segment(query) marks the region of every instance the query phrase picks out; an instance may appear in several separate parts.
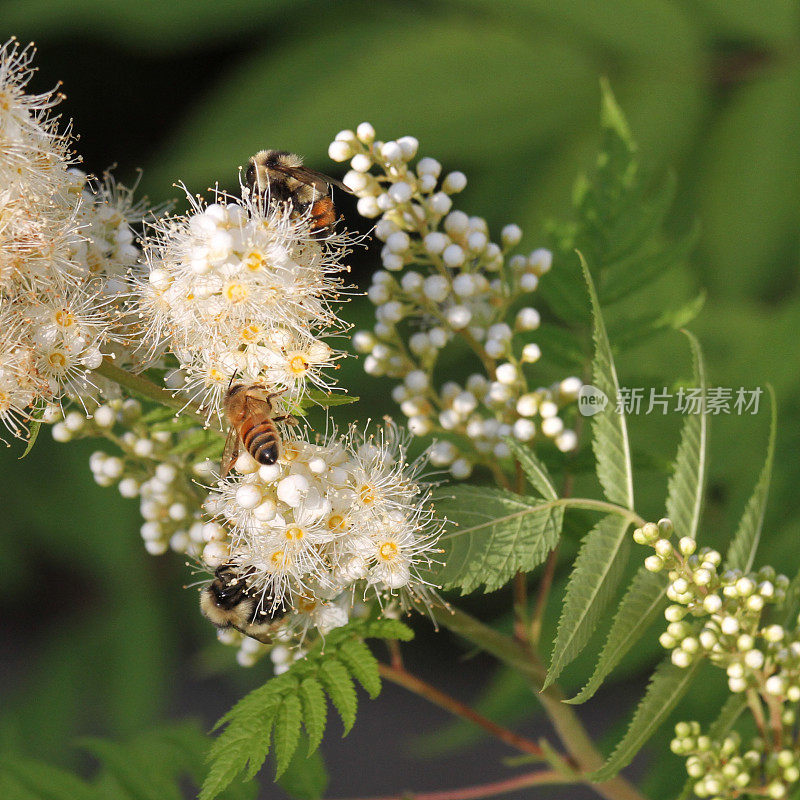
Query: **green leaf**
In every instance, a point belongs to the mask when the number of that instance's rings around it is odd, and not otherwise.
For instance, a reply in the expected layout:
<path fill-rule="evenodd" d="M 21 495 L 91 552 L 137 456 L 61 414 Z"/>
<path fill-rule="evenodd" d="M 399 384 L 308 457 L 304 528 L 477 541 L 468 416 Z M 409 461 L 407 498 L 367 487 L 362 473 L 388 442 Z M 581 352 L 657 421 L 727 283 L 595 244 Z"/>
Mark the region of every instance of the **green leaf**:
<path fill-rule="evenodd" d="M 585 259 L 580 255 L 581 262 L 593 309 L 595 353 L 592 368 L 594 386 L 605 394 L 609 401 L 605 410 L 592 417 L 593 446 L 597 462 L 597 474 L 606 496 L 610 501 L 624 506 L 630 509 L 634 509 L 632 465 L 626 420 L 624 413 L 618 413 L 619 387 L 614 361 L 594 283 Z"/>
<path fill-rule="evenodd" d="M 777 432 L 777 409 L 775 395 L 772 387 L 768 386 L 771 404 L 771 418 L 770 433 L 766 459 L 758 481 L 752 495 L 748 501 L 736 532 L 726 555 L 725 566 L 729 569 L 740 569 L 745 572 L 751 569 L 760 539 L 770 486 Z"/>
<path fill-rule="evenodd" d="M 701 391 L 701 413 L 687 414 L 683 424 L 674 470 L 668 483 L 668 496 L 666 500 L 667 514 L 672 521 L 678 536 L 696 538 L 701 514 L 707 466 L 708 429 L 705 409 L 707 381 L 703 356 L 698 340 L 689 332 L 683 331 L 689 340 L 692 350 L 695 384 Z"/>
<path fill-rule="evenodd" d="M 286 770 L 278 780 L 278 784 L 293 798 L 297 800 L 321 800 L 328 786 L 328 773 L 323 760 L 319 752 L 314 752 L 307 756 L 306 749 L 302 745 L 297 748 L 293 757 Z"/>
<path fill-rule="evenodd" d="M 358 628 L 358 632 L 365 638 L 395 639 L 401 641 L 411 641 L 414 637 L 414 632 L 409 626 L 399 620 L 385 618 L 377 620 L 369 620 L 362 623 Z"/>
<path fill-rule="evenodd" d="M 460 527 L 446 534 L 441 541 L 445 551 L 445 566 L 436 576 L 444 588 L 460 588 L 465 595 L 485 583 L 485 591 L 490 592 L 500 588 L 518 571 L 528 572 L 543 562 L 558 541 L 563 521 L 563 507 L 531 497 L 527 497 L 492 488 L 458 485 L 448 487 L 447 493 L 435 498 L 437 512 Z"/>
<path fill-rule="evenodd" d="M 301 728 L 301 700 L 297 695 L 291 694 L 285 697 L 276 717 L 273 732 L 274 750 L 276 765 L 276 779 L 282 775 L 288 767 L 291 760 L 298 746 Z M 254 769 L 251 761 L 248 778 L 253 778 L 259 768 Z"/>
<path fill-rule="evenodd" d="M 619 606 L 592 676 L 580 693 L 568 702 L 581 703 L 592 697 L 605 679 L 622 658 L 641 638 L 663 609 L 667 585 L 665 575 L 650 572 L 642 566 L 636 573 Z M 695 538 L 699 523 L 707 466 L 707 417 L 705 413 L 685 415 L 673 473 L 669 479 L 666 507 L 679 535 Z M 704 409 L 707 382 L 702 352 L 696 338 L 688 332 L 684 331 L 691 344 L 695 385 L 701 390 L 702 406 Z"/>
<path fill-rule="evenodd" d="M 538 458 L 530 447 L 526 447 L 510 437 L 505 440 L 509 446 L 533 487 L 546 499 L 555 500 L 559 497 L 551 477 L 546 467 Z"/>
<path fill-rule="evenodd" d="M 343 723 L 343 736 L 347 735 L 352 728 L 355 722 L 357 706 L 357 698 L 354 686 L 347 670 L 342 663 L 331 659 L 326 659 L 322 664 L 319 671 L 319 676 L 330 698 L 340 715 Z"/>
<path fill-rule="evenodd" d="M 83 747 L 101 760 L 104 768 L 109 771 L 122 787 L 126 791 L 138 800 L 182 800 L 182 794 L 173 776 L 154 769 L 153 763 L 145 763 L 133 756 L 130 747 L 98 738 L 85 738 L 80 741 Z"/>
<path fill-rule="evenodd" d="M 44 413 L 44 405 L 32 411 L 31 420 L 28 430 L 28 438 L 26 447 L 19 459 L 24 459 L 32 450 L 38 437 L 42 424 L 41 419 Z"/>
<path fill-rule="evenodd" d="M 367 692 L 371 699 L 376 698 L 381 692 L 381 681 L 378 666 L 378 662 L 368 647 L 362 640 L 353 639 L 344 643 L 337 650 L 337 657 L 347 668 L 351 674 L 363 687 Z"/>
<path fill-rule="evenodd" d="M 0 764 L 0 776 L 9 776 L 30 792 L 30 796 L 40 800 L 100 800 L 92 787 L 71 773 L 39 760 L 28 759 L 14 755 L 4 757 Z M 19 795 L 6 792 L 0 796 L 11 798 Z"/>
<path fill-rule="evenodd" d="M 664 660 L 657 668 L 649 683 L 644 697 L 637 707 L 629 727 L 609 758 L 601 768 L 588 777 L 594 782 L 604 782 L 615 776 L 618 772 L 630 763 L 635 755 L 666 719 L 689 688 L 703 662 L 699 660 L 686 669 L 678 668 L 668 660 Z"/>
<path fill-rule="evenodd" d="M 259 740 L 265 727 L 257 721 L 249 721 L 228 728 L 219 736 L 212 747 L 210 755 L 211 766 L 201 788 L 198 800 L 213 800 L 246 768 L 249 756 L 248 751 L 254 740 Z M 266 746 L 269 747 L 269 728 L 266 737 Z"/>
<path fill-rule="evenodd" d="M 325 728 L 327 715 L 327 703 L 323 687 L 316 678 L 308 677 L 300 685 L 299 694 L 302 705 L 303 721 L 308 739 L 308 755 L 319 747 L 322 740 Z"/>
<path fill-rule="evenodd" d="M 711 739 L 715 741 L 719 741 L 724 738 L 735 723 L 738 718 L 747 706 L 746 694 L 741 693 L 731 695 L 724 704 L 718 716 L 708 729 L 708 734 Z"/>
<path fill-rule="evenodd" d="M 642 566 L 635 574 L 620 603 L 596 666 L 588 682 L 576 696 L 566 701 L 573 704 L 580 704 L 590 699 L 600 687 L 608 675 L 631 648 L 636 644 L 663 609 L 667 582 L 666 576 L 662 573 L 653 573 Z"/>
<path fill-rule="evenodd" d="M 557 679 L 561 672 L 581 651 L 591 637 L 614 596 L 624 569 L 630 542 L 628 534 L 629 520 L 610 515 L 600 520 L 587 535 L 581 547 L 568 583 L 547 676 L 543 688 L 547 688 Z"/>

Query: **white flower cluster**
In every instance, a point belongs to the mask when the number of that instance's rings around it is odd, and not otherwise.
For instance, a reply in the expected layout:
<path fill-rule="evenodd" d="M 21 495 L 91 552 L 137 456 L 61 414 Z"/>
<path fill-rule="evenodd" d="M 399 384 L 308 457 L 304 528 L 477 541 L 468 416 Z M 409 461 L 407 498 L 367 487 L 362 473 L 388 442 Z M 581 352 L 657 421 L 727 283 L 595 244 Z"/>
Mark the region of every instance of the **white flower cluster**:
<path fill-rule="evenodd" d="M 33 51 L 10 40 L 0 48 L 0 420 L 9 432 L 21 438 L 35 411 L 67 397 L 84 403 L 98 394 L 98 383 L 91 373 L 123 334 L 115 294 L 121 288 L 120 271 L 136 260 L 137 252 L 130 227 L 135 211 L 128 192 L 109 181 L 102 187 L 91 188 L 85 175 L 71 168 L 68 136 L 59 132 L 51 108 L 61 99 L 53 92 L 35 96 L 24 92 L 32 74 Z"/>
<path fill-rule="evenodd" d="M 210 478 L 217 465 L 201 456 L 203 448 L 218 450 L 219 437 L 211 431 L 204 431 L 198 423 L 187 428 L 168 412 L 151 419 L 143 416 L 141 404 L 135 399 L 112 399 L 97 408 L 90 418 L 75 410 L 62 415 L 57 407 L 48 410 L 44 421 L 53 423 L 52 434 L 56 441 L 65 442 L 80 438 L 103 438 L 116 445 L 119 454 L 113 455 L 97 450 L 90 456 L 89 465 L 96 483 L 104 488 L 116 485 L 123 498 L 139 498 L 142 518 L 141 533 L 145 548 L 150 555 L 161 555 L 169 549 L 197 559 L 209 540 L 201 505 L 205 495 L 199 482 Z"/>
<path fill-rule="evenodd" d="M 345 623 L 357 593 L 376 596 L 382 606 L 397 594 L 405 605 L 411 602 L 431 603 L 433 592 L 422 572 L 434 561 L 442 524 L 435 519 L 428 489 L 417 480 L 423 461 L 406 462 L 406 444 L 395 426 L 387 424 L 369 437 L 352 428 L 345 436 L 332 435 L 315 444 L 299 440 L 285 441 L 280 460 L 274 465 L 259 465 L 244 451 L 236 462 L 236 474 L 218 483 L 203 505 L 214 520 L 206 525 L 209 541 L 202 553 L 203 562 L 211 568 L 230 563 L 247 578 L 249 592 L 258 598 L 258 607 L 269 613 L 285 608 L 290 611 L 284 628 L 304 636 L 309 627 L 324 632 Z"/>
<path fill-rule="evenodd" d="M 531 388 L 533 373 L 527 368 L 542 356 L 534 334 L 540 323 L 540 313 L 529 303 L 541 277 L 551 268 L 552 254 L 540 248 L 527 255 L 510 255 L 509 251 L 519 243 L 523 233 L 515 224 L 504 227 L 500 244 L 490 241 L 486 220 L 453 209 L 451 196 L 466 187 L 466 176 L 456 171 L 441 178 L 442 165 L 431 157 L 420 158 L 413 167 L 419 142 L 409 135 L 389 142 L 377 141 L 372 126 L 364 122 L 354 131 L 340 131 L 328 152 L 334 161 L 351 161 L 344 183 L 358 195 L 358 211 L 368 218 L 379 218 L 374 233 L 384 244 L 381 254 L 384 270 L 376 272 L 367 295 L 376 307 L 376 323 L 372 331 L 359 331 L 354 337 L 354 347 L 364 355 L 367 373 L 403 379 L 393 392 L 415 435 L 440 434 L 446 438 L 431 455 L 439 466 L 449 466 L 454 477 L 467 478 L 474 463 L 489 463 L 510 454 L 504 436 L 528 442 L 540 435 L 553 440 L 563 452 L 577 447 L 577 435 L 565 427 L 560 411 L 574 401 L 582 382 L 571 377 L 550 387 Z M 460 384 L 451 381 L 438 388 L 431 379 L 449 344 L 458 342 L 469 348 L 482 368 Z"/>
<path fill-rule="evenodd" d="M 792 628 L 763 619 L 770 604 L 779 607 L 785 602 L 790 580 L 769 567 L 748 574 L 736 569 L 718 573 L 722 558 L 718 552 L 707 547 L 696 552 L 696 541 L 685 536 L 673 545 L 673 524 L 666 518 L 633 531 L 635 542 L 653 547 L 656 553 L 644 560 L 648 571 L 669 570 L 668 598 L 673 602 L 664 612 L 669 625 L 659 641 L 670 653 L 674 665 L 685 669 L 704 656 L 727 673 L 729 690 L 735 694 L 746 693 L 761 730 L 751 749 L 740 756 L 738 737 L 733 734 L 719 742 L 701 734 L 698 723 L 679 723 L 672 745 L 674 753 L 688 757 L 687 766 L 697 797 L 733 798 L 746 794 L 782 799 L 800 778 L 800 745 L 795 735 L 796 711 L 800 698 L 800 618 Z M 763 727 L 768 718 L 770 731 Z"/>
<path fill-rule="evenodd" d="M 133 292 L 144 324 L 143 338 L 153 355 L 166 349 L 177 358 L 183 380 L 183 389 L 209 413 L 220 415 L 221 401 L 233 375 L 246 382 L 259 382 L 278 391 L 287 389 L 286 402 L 301 399 L 309 383 L 328 389 L 331 379 L 325 373 L 340 356 L 321 336 L 345 327 L 329 305 L 343 289 L 341 274 L 347 269 L 342 262 L 355 238 L 343 232 L 312 233 L 310 215 L 297 215 L 290 205 L 218 196 L 210 206 L 189 196 L 192 207 L 188 214 L 162 218 L 153 225 L 145 247 L 149 275 L 134 282 Z"/>

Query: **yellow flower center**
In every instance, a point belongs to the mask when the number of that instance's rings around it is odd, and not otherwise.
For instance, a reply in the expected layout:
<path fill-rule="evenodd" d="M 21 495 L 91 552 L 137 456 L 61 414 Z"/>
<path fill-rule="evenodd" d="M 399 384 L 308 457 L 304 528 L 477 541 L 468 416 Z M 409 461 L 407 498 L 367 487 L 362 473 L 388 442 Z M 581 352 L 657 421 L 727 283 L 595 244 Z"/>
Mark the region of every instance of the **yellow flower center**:
<path fill-rule="evenodd" d="M 51 366 L 57 369 L 63 368 L 66 364 L 66 359 L 63 353 L 59 352 L 52 352 L 48 358 L 48 360 Z"/>
<path fill-rule="evenodd" d="M 270 557 L 270 562 L 273 569 L 278 570 L 282 569 L 288 566 L 290 560 L 288 555 L 282 551 L 279 550 L 272 553 Z"/>
<path fill-rule="evenodd" d="M 66 309 L 61 309 L 55 312 L 54 317 L 56 324 L 61 327 L 66 328 L 72 326 L 75 322 L 75 317 Z"/>
<path fill-rule="evenodd" d="M 233 304 L 237 304 L 247 299 L 249 292 L 247 286 L 244 284 L 236 282 L 231 282 L 224 287 L 223 291 L 223 295 L 228 302 Z"/>
<path fill-rule="evenodd" d="M 339 514 L 333 514 L 328 518 L 327 522 L 327 526 L 329 530 L 345 530 L 347 526 L 346 520 L 344 516 Z"/>
<path fill-rule="evenodd" d="M 296 610 L 302 613 L 310 613 L 315 609 L 317 604 L 316 601 L 311 598 L 307 597 L 301 597 L 298 601 L 296 605 Z"/>
<path fill-rule="evenodd" d="M 299 541 L 304 537 L 305 533 L 303 529 L 299 526 L 295 525 L 286 528 L 285 532 L 285 536 L 288 541 Z"/>
<path fill-rule="evenodd" d="M 240 339 L 247 344 L 252 344 L 258 341 L 262 338 L 262 332 L 261 327 L 257 324 L 254 323 L 247 326 L 240 331 Z"/>
<path fill-rule="evenodd" d="M 266 259 L 263 253 L 258 250 L 252 250 L 244 257 L 243 262 L 247 269 L 253 271 L 257 271 L 264 268 L 266 265 Z"/>
<path fill-rule="evenodd" d="M 379 557 L 385 561 L 391 561 L 395 559 L 399 553 L 399 549 L 396 543 L 392 542 L 384 542 L 379 549 Z"/>
<path fill-rule="evenodd" d="M 309 365 L 305 358 L 299 354 L 291 357 L 288 363 L 290 372 L 299 375 L 304 373 L 309 369 Z"/>
<path fill-rule="evenodd" d="M 209 379 L 214 382 L 220 382 L 225 380 L 225 376 L 222 372 L 215 368 L 211 368 L 209 372 Z"/>
<path fill-rule="evenodd" d="M 362 502 L 367 505 L 373 504 L 377 499 L 377 493 L 374 487 L 368 483 L 360 487 L 359 494 Z"/>
<path fill-rule="evenodd" d="M 291 462 L 297 459 L 300 453 L 300 451 L 296 443 L 292 442 L 284 443 L 283 448 L 283 452 L 282 454 L 285 461 Z"/>
<path fill-rule="evenodd" d="M 11 404 L 11 400 L 10 396 L 7 392 L 0 390 L 0 410 L 6 411 L 10 408 Z"/>

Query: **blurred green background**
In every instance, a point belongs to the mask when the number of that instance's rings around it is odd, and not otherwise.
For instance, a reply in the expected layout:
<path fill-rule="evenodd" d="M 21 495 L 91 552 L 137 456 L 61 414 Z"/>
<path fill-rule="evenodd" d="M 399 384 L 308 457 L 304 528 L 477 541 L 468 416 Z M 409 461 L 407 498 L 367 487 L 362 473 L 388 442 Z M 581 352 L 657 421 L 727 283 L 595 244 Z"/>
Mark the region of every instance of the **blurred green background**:
<path fill-rule="evenodd" d="M 144 168 L 141 188 L 156 202 L 178 196 L 173 182 L 183 180 L 191 191 L 236 186 L 237 167 L 261 147 L 291 148 L 317 169 L 342 175 L 327 159 L 327 146 L 337 131 L 369 119 L 382 137 L 418 136 L 421 152 L 470 177 L 457 207 L 487 217 L 495 233 L 508 221 L 522 225 L 529 248 L 540 245 L 545 219 L 567 216 L 573 179 L 591 165 L 598 140 L 599 76 L 608 76 L 650 170 L 676 170 L 679 190 L 669 224 L 679 233 L 700 220 L 699 242 L 688 264 L 662 280 L 650 303 L 657 316 L 659 296 L 688 298 L 705 288 L 708 302 L 692 327 L 705 347 L 712 386 L 776 386 L 781 429 L 768 522 L 759 560 L 793 573 L 797 569 L 800 408 L 798 252 L 800 172 L 800 4 L 786 0 L 607 0 L 600 2 L 525 0 L 420 0 L 404 2 L 198 0 L 166 3 L 154 0 L 27 0 L 0 3 L 0 39 L 12 34 L 39 45 L 37 88 L 61 81 L 87 169 L 98 172 L 114 163 L 123 182 Z M 92 443 L 56 445 L 44 434 L 31 457 L 18 463 L 19 445 L 2 453 L 1 625 L 4 672 L 0 748 L 71 762 L 73 737 L 86 732 L 126 736 L 166 718 L 196 716 L 208 723 L 269 669 L 237 670 L 194 609 L 195 594 L 180 589 L 189 574 L 178 557 L 148 558 L 141 547 L 137 505 L 93 484 L 86 464 Z M 334 768 L 330 795 L 387 792 L 404 787 L 413 768 L 416 789 L 466 781 L 475 765 L 456 755 L 436 766 L 407 754 L 403 743 L 442 718 L 387 690 L 348 741 L 325 746 Z M 763 415 L 714 419 L 706 541 L 725 542 L 761 467 L 768 423 Z M 620 367 L 626 385 L 657 385 L 687 374 L 685 344 L 675 335 L 654 340 L 625 356 Z M 443 640 L 421 626 L 415 659 L 431 679 L 469 696 L 487 682 L 488 660 L 430 662 Z M 597 730 L 609 730 L 620 691 L 630 703 L 657 653 L 654 636 L 620 674 L 634 685 L 609 688 L 587 709 Z M 384 383 L 367 378 L 353 359 L 340 378 L 363 398 L 356 412 L 362 418 L 393 412 Z M 635 421 L 639 447 L 665 462 L 674 454 L 677 422 Z M 643 759 L 637 769 L 656 764 L 648 786 L 659 797 L 674 789 L 677 758 Z M 644 473 L 642 512 L 660 517 L 665 475 L 653 468 Z M 705 686 L 685 701 L 693 716 L 709 716 L 717 696 Z M 488 617 L 508 606 L 502 592 L 472 604 Z M 518 709 L 519 686 L 503 686 L 497 708 Z M 341 206 L 352 227 L 369 228 L 346 197 Z M 353 321 L 368 319 L 368 308 L 358 299 L 344 312 Z M 359 260 L 356 278 L 365 286 L 375 252 Z M 484 746 L 483 777 L 499 753 Z M 374 737 L 390 737 L 376 755 Z M 466 735 L 450 729 L 450 742 Z"/>

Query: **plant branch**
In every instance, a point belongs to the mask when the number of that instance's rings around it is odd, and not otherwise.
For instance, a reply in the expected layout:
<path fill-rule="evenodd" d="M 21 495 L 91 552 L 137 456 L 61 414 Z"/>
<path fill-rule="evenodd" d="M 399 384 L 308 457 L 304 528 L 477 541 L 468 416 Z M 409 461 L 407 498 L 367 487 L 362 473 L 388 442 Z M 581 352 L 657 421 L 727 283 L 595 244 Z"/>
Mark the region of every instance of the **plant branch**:
<path fill-rule="evenodd" d="M 172 408 L 179 412 L 187 410 L 194 414 L 206 425 L 206 417 L 196 403 L 186 402 L 176 397 L 168 390 L 147 379 L 116 366 L 107 356 L 95 372 L 138 395 L 167 407 Z"/>
<path fill-rule="evenodd" d="M 379 664 L 379 670 L 382 677 L 420 696 L 451 713 L 477 725 L 496 738 L 521 752 L 543 758 L 545 754 L 539 745 L 488 719 L 466 704 L 450 696 L 405 670 L 402 666 Z"/>
<path fill-rule="evenodd" d="M 438 616 L 439 623 L 497 658 L 527 678 L 533 686 L 540 701 L 563 745 L 583 774 L 592 773 L 602 765 L 603 759 L 572 707 L 564 703 L 565 696 L 555 684 L 542 691 L 546 670 L 537 657 L 519 643 L 486 625 L 470 615 L 451 606 L 449 612 Z M 644 800 L 644 796 L 623 777 L 619 776 L 601 784 L 590 784 L 595 791 L 607 800 Z"/>
<path fill-rule="evenodd" d="M 538 785 L 575 783 L 576 781 L 554 770 L 548 770 L 523 774 L 501 781 L 446 790 L 427 792 L 403 792 L 402 794 L 370 798 L 359 798 L 359 800 L 479 800 Z"/>
<path fill-rule="evenodd" d="M 540 580 L 529 630 L 529 640 L 533 649 L 538 647 L 541 635 L 544 616 L 557 565 L 559 549 L 557 545 L 549 554 Z"/>

